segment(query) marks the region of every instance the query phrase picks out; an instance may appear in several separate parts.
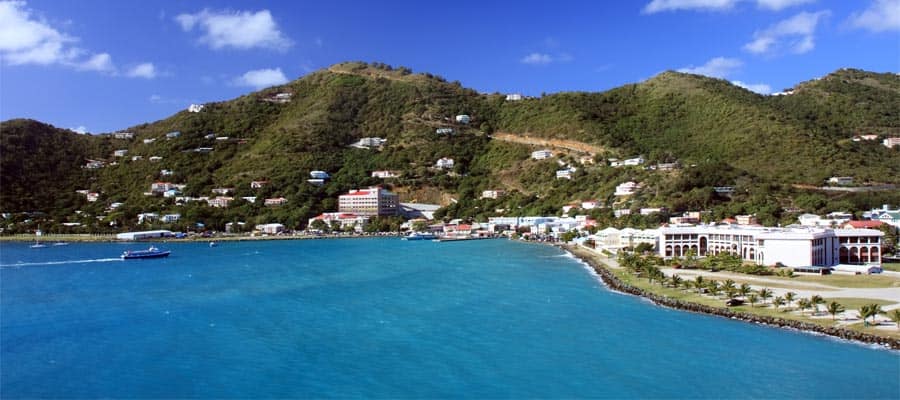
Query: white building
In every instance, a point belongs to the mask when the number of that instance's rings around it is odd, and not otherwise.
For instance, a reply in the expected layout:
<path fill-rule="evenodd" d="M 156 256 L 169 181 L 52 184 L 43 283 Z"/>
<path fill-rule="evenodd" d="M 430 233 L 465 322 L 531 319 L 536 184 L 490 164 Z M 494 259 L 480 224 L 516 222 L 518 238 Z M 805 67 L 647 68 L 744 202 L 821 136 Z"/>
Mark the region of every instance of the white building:
<path fill-rule="evenodd" d="M 123 157 L 127 155 L 128 151 L 127 149 L 121 149 L 119 150 L 115 150 L 113 155 L 115 156 L 113 157 Z"/>
<path fill-rule="evenodd" d="M 455 132 L 453 128 L 443 127 L 444 128 L 440 128 L 436 129 L 435 133 L 438 135 L 451 135 L 455 133 Z"/>
<path fill-rule="evenodd" d="M 471 120 L 470 116 L 468 115 L 463 114 L 461 115 L 457 115 L 456 114 L 455 119 L 457 123 L 465 124 L 469 124 Z"/>
<path fill-rule="evenodd" d="M 228 207 L 231 202 L 233 201 L 233 197 L 217 196 L 218 197 L 206 199 L 209 206 L 219 208 L 224 208 Z"/>
<path fill-rule="evenodd" d="M 162 169 L 161 171 L 160 169 L 160 175 L 163 176 L 169 176 L 173 175 L 174 172 L 171 170 L 166 169 Z"/>
<path fill-rule="evenodd" d="M 117 139 L 122 139 L 129 140 L 133 138 L 134 134 L 131 132 L 115 132 L 114 134 L 113 132 L 113 137 Z"/>
<path fill-rule="evenodd" d="M 726 252 L 739 256 L 744 260 L 754 262 L 758 265 L 774 265 L 778 263 L 791 267 L 814 266 L 833 266 L 839 264 L 880 264 L 880 251 L 882 232 L 869 229 L 778 228 L 722 226 L 703 225 L 687 227 L 668 227 L 660 229 L 659 255 L 668 258 L 685 256 L 689 251 L 699 257 Z"/>
<path fill-rule="evenodd" d="M 398 171 L 384 170 L 379 170 L 377 171 L 373 171 L 371 174 L 372 177 L 385 179 L 392 178 L 396 178 L 400 176 L 400 174 Z"/>
<path fill-rule="evenodd" d="M 570 167 L 565 169 L 559 170 L 556 171 L 556 179 L 567 179 L 571 180 L 572 179 L 572 175 L 578 170 L 574 167 Z"/>
<path fill-rule="evenodd" d="M 172 232 L 168 230 L 154 230 L 152 231 L 126 232 L 117 234 L 116 237 L 119 240 L 126 240 L 130 241 L 146 239 L 159 238 L 170 237 L 174 236 Z"/>
<path fill-rule="evenodd" d="M 452 169 L 454 166 L 454 159 L 445 157 L 440 159 L 435 163 L 435 167 L 441 169 Z"/>
<path fill-rule="evenodd" d="M 156 194 L 161 194 L 171 189 L 176 188 L 176 185 L 170 182 L 155 182 L 151 184 L 150 192 Z"/>
<path fill-rule="evenodd" d="M 270 198 L 264 199 L 264 205 L 267 206 L 280 206 L 284 205 L 288 203 L 287 199 L 283 197 L 280 197 L 276 198 Z"/>
<path fill-rule="evenodd" d="M 255 230 L 265 234 L 279 234 L 285 230 L 285 225 L 278 223 L 269 223 L 267 224 L 260 224 L 255 226 Z"/>
<path fill-rule="evenodd" d="M 261 181 L 251 181 L 250 186 L 251 189 L 258 189 L 262 188 L 268 184 L 270 182 L 263 180 L 259 180 Z"/>
<path fill-rule="evenodd" d="M 152 156 L 147 159 L 152 162 L 157 162 L 162 160 L 163 158 L 164 157 L 156 156 Z"/>
<path fill-rule="evenodd" d="M 801 225 L 807 227 L 836 227 L 850 220 L 852 216 L 845 213 L 830 213 L 826 219 L 818 215 L 808 213 L 798 216 L 798 220 Z"/>
<path fill-rule="evenodd" d="M 181 133 L 182 132 L 177 131 L 173 131 L 166 134 L 166 138 L 171 139 L 180 137 Z"/>
<path fill-rule="evenodd" d="M 211 190 L 213 194 L 222 195 L 227 195 L 233 192 L 235 188 L 214 188 Z"/>
<path fill-rule="evenodd" d="M 552 151 L 544 149 L 545 150 L 540 150 L 532 152 L 531 154 L 531 158 L 537 160 L 541 160 L 549 158 L 553 156 L 553 155 Z"/>
<path fill-rule="evenodd" d="M 205 105 L 201 104 L 190 104 L 187 110 L 192 113 L 197 113 L 201 111 L 205 108 Z"/>
<path fill-rule="evenodd" d="M 352 190 L 346 194 L 339 196 L 339 212 L 344 213 L 352 213 L 362 215 L 397 215 L 399 211 L 399 196 L 380 187 L 376 186 L 363 190 Z"/>
<path fill-rule="evenodd" d="M 148 139 L 143 139 L 143 143 L 146 144 L 151 144 L 156 141 L 156 138 L 146 138 Z"/>
<path fill-rule="evenodd" d="M 643 164 L 646 161 L 641 157 L 639 155 L 639 157 L 627 159 L 623 161 L 623 165 L 626 166 L 635 166 Z"/>
<path fill-rule="evenodd" d="M 96 202 L 99 198 L 99 193 L 95 192 L 90 192 L 86 194 L 86 201 L 89 202 Z"/>
<path fill-rule="evenodd" d="M 323 171 L 311 171 L 310 174 L 311 178 L 316 179 L 328 179 L 331 177 L 330 176 L 327 172 Z"/>
<path fill-rule="evenodd" d="M 497 199 L 505 195 L 505 191 L 501 190 L 484 190 L 480 198 L 483 199 Z"/>
<path fill-rule="evenodd" d="M 338 223 L 341 229 L 352 228 L 356 231 L 361 232 L 370 218 L 370 216 L 351 213 L 346 213 L 334 212 L 332 213 L 324 213 L 308 220 L 307 229 L 310 229 L 313 223 L 317 220 L 319 220 L 325 223 L 331 228 L 336 223 Z"/>
<path fill-rule="evenodd" d="M 657 229 L 652 229 L 642 230 L 631 228 L 618 229 L 613 227 L 608 227 L 588 237 L 588 239 L 593 240 L 597 248 L 607 250 L 614 253 L 624 248 L 628 247 L 633 248 L 642 243 L 646 243 L 652 245 L 655 249 L 658 245 L 660 231 Z"/>
<path fill-rule="evenodd" d="M 131 161 L 135 162 L 136 161 L 141 161 L 143 158 L 143 156 L 142 156 L 136 155 L 138 156 L 133 156 L 131 157 Z"/>
<path fill-rule="evenodd" d="M 510 93 L 512 94 L 507 94 L 505 98 L 506 101 L 520 101 L 524 99 L 523 95 L 518 93 Z"/>
<path fill-rule="evenodd" d="M 883 145 L 889 148 L 892 148 L 896 146 L 900 146 L 900 137 L 888 137 L 890 138 L 885 138 L 883 141 Z"/>
<path fill-rule="evenodd" d="M 377 137 L 365 137 L 350 145 L 353 147 L 360 148 L 370 148 L 383 146 L 388 140 L 383 138 Z"/>
<path fill-rule="evenodd" d="M 181 215 L 177 213 L 173 214 L 167 214 L 162 216 L 161 220 L 165 223 L 174 223 L 179 221 Z"/>
<path fill-rule="evenodd" d="M 833 177 L 829 178 L 827 182 L 830 184 L 837 185 L 852 185 L 854 181 L 853 177 L 851 177 L 845 176 L 841 177 L 835 176 L 837 177 Z"/>
<path fill-rule="evenodd" d="M 632 181 L 628 181 L 621 184 L 617 185 L 614 193 L 615 196 L 626 196 L 634 194 L 636 190 L 640 188 L 641 184 Z"/>

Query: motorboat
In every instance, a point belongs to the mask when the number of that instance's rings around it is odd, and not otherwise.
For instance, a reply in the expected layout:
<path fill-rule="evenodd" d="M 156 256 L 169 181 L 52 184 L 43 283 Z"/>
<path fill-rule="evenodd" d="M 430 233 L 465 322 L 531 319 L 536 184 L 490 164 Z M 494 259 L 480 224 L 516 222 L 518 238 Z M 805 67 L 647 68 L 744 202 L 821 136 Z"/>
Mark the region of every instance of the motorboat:
<path fill-rule="evenodd" d="M 419 232 L 413 232 L 402 238 L 405 240 L 430 240 L 437 239 L 437 235 L 429 233 Z"/>
<path fill-rule="evenodd" d="M 122 259 L 136 259 L 155 258 L 159 258 L 166 257 L 170 255 L 170 251 L 164 251 L 157 248 L 152 245 L 149 249 L 143 250 L 125 251 L 121 256 Z"/>

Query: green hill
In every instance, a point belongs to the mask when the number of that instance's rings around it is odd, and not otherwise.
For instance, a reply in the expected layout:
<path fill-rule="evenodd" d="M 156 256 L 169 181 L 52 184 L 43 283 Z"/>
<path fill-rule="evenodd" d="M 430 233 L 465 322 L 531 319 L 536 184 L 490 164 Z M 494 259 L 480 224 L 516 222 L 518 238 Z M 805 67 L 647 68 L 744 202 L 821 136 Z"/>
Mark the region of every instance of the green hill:
<path fill-rule="evenodd" d="M 673 210 L 711 208 L 717 216 L 749 211 L 765 214 L 767 223 L 786 217 L 781 208 L 801 206 L 813 212 L 830 207 L 864 207 L 881 202 L 900 203 L 898 192 L 830 195 L 797 191 L 791 184 L 821 185 L 825 178 L 836 175 L 854 176 L 860 182 L 900 184 L 900 152 L 876 144 L 848 140 L 856 133 L 892 134 L 900 128 L 900 77 L 843 69 L 822 79 L 799 84 L 789 96 L 761 96 L 717 79 L 671 72 L 601 93 L 560 93 L 511 103 L 498 94 L 482 94 L 431 74 L 415 74 L 406 68 L 356 62 L 338 64 L 297 80 L 227 101 L 207 104 L 201 112 L 182 111 L 166 119 L 125 129 L 135 134 L 132 140 L 113 139 L 110 135 L 84 136 L 33 121 L 16 120 L 0 123 L 1 178 L 0 212 L 53 211 L 55 222 L 78 220 L 97 230 L 134 226 L 139 212 L 179 212 L 185 224 L 201 221 L 219 230 L 227 221 L 280 222 L 296 228 L 318 213 L 336 209 L 337 195 L 352 188 L 383 183 L 400 194 L 402 201 L 442 203 L 446 215 L 483 218 L 495 214 L 557 213 L 561 206 L 578 199 L 599 199 L 611 207 L 666 206 Z M 536 146 L 490 139 L 494 131 L 509 133 L 524 140 L 557 139 L 580 142 L 604 149 L 597 164 L 581 166 L 576 160 L 582 153 L 560 148 L 560 160 L 578 168 L 573 180 L 555 180 L 556 160 L 531 161 L 529 154 Z M 175 206 L 174 199 L 143 195 L 157 179 L 185 184 L 185 196 L 210 196 L 212 188 L 235 188 L 234 197 L 286 197 L 289 206 L 272 208 L 241 201 L 221 210 L 196 203 Z M 605 158 L 644 155 L 649 164 L 678 161 L 687 168 L 672 172 L 605 166 Z M 611 195 L 616 184 L 633 179 L 645 183 L 645 189 L 625 202 Z M 388 139 L 380 149 L 360 149 L 349 146 L 365 136 Z M 327 171 L 332 177 L 323 187 L 307 183 L 310 170 Z M 118 162 L 95 171 L 81 168 L 88 157 Z M 496 200 L 478 200 L 486 189 L 506 189 L 510 195 Z M 370 177 L 373 170 L 401 171 L 401 178 L 385 180 Z M 431 168 L 441 156 L 456 160 L 452 172 Z M 100 201 L 87 203 L 75 190 L 87 189 L 101 193 Z M 712 186 L 735 186 L 736 192 L 728 198 L 713 193 Z M 264 189 L 250 189 L 253 180 L 269 180 Z M 596 217 L 611 219 L 610 209 L 594 211 Z M 456 123 L 455 115 L 471 115 L 469 124 Z M 117 149 L 129 150 L 125 157 L 111 157 Z M 453 134 L 436 134 L 438 128 L 453 128 Z M 124 203 L 117 210 L 106 210 L 112 202 Z M 170 138 L 165 135 L 176 130 L 181 136 Z"/>

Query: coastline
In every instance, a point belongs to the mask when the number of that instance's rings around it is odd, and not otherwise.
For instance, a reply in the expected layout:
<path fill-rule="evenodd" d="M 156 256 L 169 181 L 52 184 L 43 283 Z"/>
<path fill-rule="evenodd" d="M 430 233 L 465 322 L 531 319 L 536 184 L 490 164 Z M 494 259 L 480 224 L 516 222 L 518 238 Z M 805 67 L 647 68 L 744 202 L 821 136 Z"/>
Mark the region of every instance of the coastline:
<path fill-rule="evenodd" d="M 351 234 L 293 235 L 279 235 L 257 236 L 241 235 L 208 237 L 170 238 L 156 238 L 140 240 L 119 240 L 113 235 L 64 235 L 46 234 L 40 237 L 42 242 L 49 242 L 60 241 L 76 243 L 137 243 L 146 242 L 150 243 L 167 242 L 179 243 L 202 242 L 254 241 L 281 240 L 302 240 L 325 239 L 350 239 L 384 237 L 403 237 L 399 234 L 392 233 L 390 234 Z M 9 242 L 34 242 L 37 237 L 33 235 L 8 236 L 0 236 L 0 243 Z"/>
<path fill-rule="evenodd" d="M 838 327 L 827 327 L 807 322 L 734 311 L 727 309 L 678 300 L 646 291 L 623 282 L 610 271 L 602 262 L 598 262 L 593 255 L 587 253 L 588 250 L 580 249 L 575 246 L 561 243 L 560 248 L 583 262 L 592 268 L 607 287 L 614 291 L 637 296 L 647 299 L 657 305 L 678 310 L 700 313 L 752 323 L 825 335 L 845 340 L 875 345 L 894 350 L 900 350 L 900 340 L 847 329 Z"/>

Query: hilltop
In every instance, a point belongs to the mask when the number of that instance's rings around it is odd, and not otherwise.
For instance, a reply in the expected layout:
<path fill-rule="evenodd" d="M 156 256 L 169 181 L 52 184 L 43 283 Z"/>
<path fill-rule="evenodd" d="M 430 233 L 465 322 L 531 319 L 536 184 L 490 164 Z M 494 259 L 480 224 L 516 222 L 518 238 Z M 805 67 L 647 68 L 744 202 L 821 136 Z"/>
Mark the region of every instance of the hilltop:
<path fill-rule="evenodd" d="M 401 201 L 433 202 L 447 206 L 439 215 L 483 218 L 499 214 L 558 213 L 562 205 L 580 199 L 596 199 L 610 207 L 592 212 L 612 222 L 611 208 L 667 207 L 671 210 L 712 209 L 717 216 L 756 211 L 770 224 L 789 217 L 783 208 L 799 208 L 815 212 L 831 207 L 855 208 L 900 201 L 897 192 L 838 196 L 795 191 L 793 184 L 819 185 L 830 176 L 853 176 L 858 182 L 900 184 L 900 153 L 873 142 L 853 142 L 848 139 L 857 133 L 894 134 L 900 127 L 900 76 L 843 69 L 817 80 L 801 83 L 785 96 L 761 96 L 721 80 L 669 71 L 647 80 L 598 93 L 570 92 L 510 102 L 501 94 L 482 94 L 434 75 L 378 63 L 340 63 L 288 83 L 221 102 L 208 103 L 200 112 L 181 111 L 165 119 L 124 129 L 134 135 L 128 140 L 107 135 L 83 136 L 34 121 L 14 120 L 0 124 L 3 180 L 0 211 L 51 211 L 59 222 L 82 210 L 80 219 L 93 226 L 133 226 L 139 212 L 180 212 L 187 221 L 201 221 L 219 230 L 226 221 L 281 222 L 296 228 L 318 213 L 336 209 L 337 195 L 354 187 L 382 184 L 401 194 Z M 209 196 L 213 188 L 234 188 L 234 197 L 286 197 L 289 205 L 277 208 L 242 202 L 221 210 L 192 203 L 176 207 L 172 199 L 143 195 L 157 179 L 184 184 L 184 196 Z M 685 169 L 665 172 L 635 168 L 609 168 L 606 159 L 644 156 L 646 166 L 677 161 Z M 626 199 L 611 196 L 615 186 L 630 179 L 644 183 L 644 190 Z M 528 158 L 538 143 L 556 151 L 557 158 L 540 161 Z M 383 146 L 368 149 L 349 146 L 367 136 L 387 139 Z M 307 183 L 310 171 L 327 171 L 332 177 L 323 187 Z M 506 189 L 506 198 L 479 200 L 481 190 Z M 577 168 L 572 180 L 554 178 L 561 164 Z M 450 171 L 432 168 L 439 157 L 452 157 L 456 163 Z M 95 170 L 81 168 L 90 158 L 117 162 Z M 402 176 L 386 180 L 371 177 L 372 170 L 395 170 Z M 90 204 L 74 192 L 79 189 L 100 193 L 100 199 Z M 714 193 L 713 186 L 733 186 L 735 193 L 725 196 Z M 269 180 L 267 187 L 252 191 L 250 181 Z M 455 115 L 470 115 L 468 123 L 456 122 Z M 105 210 L 113 202 L 124 204 L 114 211 Z M 128 150 L 125 156 L 113 157 L 114 150 Z M 451 134 L 438 134 L 437 129 L 453 129 Z M 582 165 L 585 156 L 596 163 Z"/>

